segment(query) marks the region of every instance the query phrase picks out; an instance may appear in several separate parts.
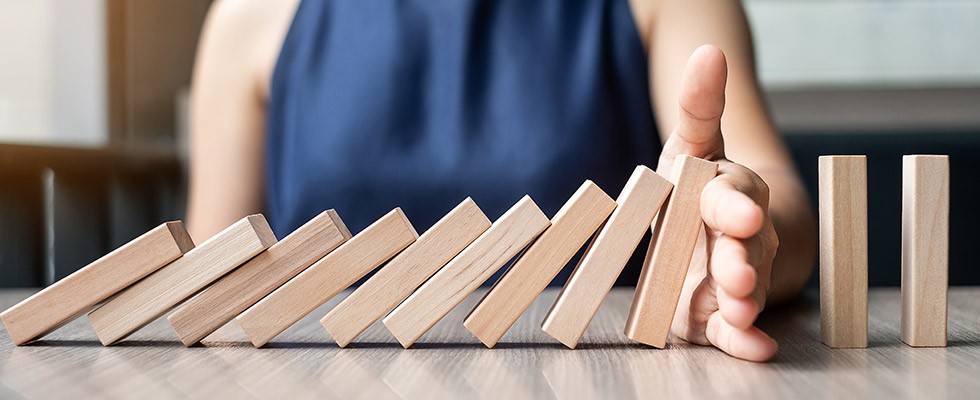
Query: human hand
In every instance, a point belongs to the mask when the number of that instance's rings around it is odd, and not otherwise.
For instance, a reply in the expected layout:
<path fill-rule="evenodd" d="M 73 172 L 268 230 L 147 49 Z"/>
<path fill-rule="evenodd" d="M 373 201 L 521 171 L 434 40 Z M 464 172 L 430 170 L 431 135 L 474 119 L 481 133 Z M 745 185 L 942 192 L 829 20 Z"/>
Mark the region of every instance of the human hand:
<path fill-rule="evenodd" d="M 672 324 L 672 331 L 677 337 L 696 344 L 713 345 L 732 356 L 750 361 L 765 361 L 775 354 L 778 345 L 772 338 L 753 325 L 765 304 L 770 280 L 770 274 L 778 243 L 776 232 L 769 216 L 769 186 L 755 172 L 726 158 L 720 120 L 725 106 L 725 88 L 727 77 L 727 62 L 721 50 L 707 44 L 694 51 L 685 68 L 679 93 L 680 114 L 677 125 L 664 145 L 657 172 L 668 177 L 675 157 L 683 153 L 719 163 L 718 175 L 704 187 L 701 197 L 700 208 L 705 228 L 698 241 Z"/>

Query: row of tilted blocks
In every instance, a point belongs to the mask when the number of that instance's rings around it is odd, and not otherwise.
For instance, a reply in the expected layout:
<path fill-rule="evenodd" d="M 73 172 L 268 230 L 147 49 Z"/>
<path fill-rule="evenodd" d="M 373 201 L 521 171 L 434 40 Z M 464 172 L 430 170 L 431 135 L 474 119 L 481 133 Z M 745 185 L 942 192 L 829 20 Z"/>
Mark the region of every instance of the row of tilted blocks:
<path fill-rule="evenodd" d="M 89 319 L 103 345 L 115 343 L 176 307 L 168 318 L 183 343 L 191 346 L 235 318 L 256 347 L 261 347 L 290 326 L 384 263 L 382 268 L 321 319 L 323 325 L 341 347 L 348 344 L 379 318 L 404 347 L 408 347 L 512 258 L 516 260 L 463 322 L 488 348 L 494 345 L 590 237 L 594 238 L 543 323 L 543 329 L 569 347 L 575 347 L 600 304 L 673 189 L 673 195 L 662 211 L 625 332 L 629 338 L 663 348 L 701 223 L 699 204 L 702 187 L 716 175 L 717 164 L 691 157 L 679 157 L 669 181 L 644 166 L 638 166 L 615 202 L 591 181 L 585 182 L 551 220 L 526 196 L 492 224 L 471 199 L 466 199 L 420 237 L 404 214 L 397 208 L 353 237 L 335 211 L 327 210 L 278 242 L 262 215 L 249 215 L 195 248 L 181 223 L 169 221 L 2 313 L 3 321 L 15 343 L 22 344 L 38 338 L 90 310 Z"/>

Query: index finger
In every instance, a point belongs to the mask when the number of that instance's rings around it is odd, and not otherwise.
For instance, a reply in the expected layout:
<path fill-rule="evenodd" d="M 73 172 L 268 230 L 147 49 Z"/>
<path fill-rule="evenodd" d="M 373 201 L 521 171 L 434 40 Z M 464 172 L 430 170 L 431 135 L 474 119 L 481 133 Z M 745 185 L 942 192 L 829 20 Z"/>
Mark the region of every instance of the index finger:
<path fill-rule="evenodd" d="M 706 225 L 711 229 L 736 238 L 744 239 L 752 237 L 759 232 L 763 225 L 765 216 L 761 207 L 747 195 L 738 189 L 721 174 L 704 187 L 701 197 L 701 214 Z"/>

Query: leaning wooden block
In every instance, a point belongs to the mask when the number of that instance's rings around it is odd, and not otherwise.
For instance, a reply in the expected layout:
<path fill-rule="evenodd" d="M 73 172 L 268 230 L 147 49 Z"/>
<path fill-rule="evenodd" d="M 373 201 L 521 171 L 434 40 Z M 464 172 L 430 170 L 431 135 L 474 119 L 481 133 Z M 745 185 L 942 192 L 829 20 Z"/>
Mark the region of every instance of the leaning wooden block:
<path fill-rule="evenodd" d="M 409 347 L 420 337 L 484 282 L 505 263 L 516 255 L 550 225 L 550 221 L 529 196 L 525 196 L 502 216 L 486 231 L 403 302 L 384 318 L 383 322 L 405 348 Z"/>
<path fill-rule="evenodd" d="M 688 156 L 680 156 L 675 159 L 670 179 L 675 186 L 656 223 L 627 320 L 625 335 L 632 340 L 660 348 L 665 347 L 669 332 L 696 243 L 703 224 L 700 211 L 700 196 L 705 185 L 716 176 L 718 164 Z"/>
<path fill-rule="evenodd" d="M 868 288 L 867 239 L 867 181 L 865 156 L 821 156 L 819 160 L 820 300 L 821 328 L 821 341 L 828 346 L 835 348 L 867 348 L 867 292 Z"/>
<path fill-rule="evenodd" d="M 493 347 L 520 316 L 602 224 L 616 206 L 616 202 L 591 181 L 586 181 L 573 195 L 551 220 L 551 225 L 503 275 L 464 320 L 464 326 L 488 347 Z"/>
<path fill-rule="evenodd" d="M 346 346 L 372 324 L 394 308 L 437 271 L 491 226 L 489 220 L 472 199 L 467 198 L 428 230 L 416 241 L 388 263 L 322 318 L 321 323 L 335 340 L 340 347 Z"/>
<path fill-rule="evenodd" d="M 396 208 L 346 242 L 239 315 L 236 319 L 255 347 L 261 347 L 292 325 L 411 244 L 418 238 L 418 234 L 400 208 Z"/>
<path fill-rule="evenodd" d="M 912 347 L 945 347 L 947 343 L 948 236 L 949 216 L 949 156 L 931 155 L 907 155 L 903 160 L 902 276 L 902 301 L 901 340 Z"/>
<path fill-rule="evenodd" d="M 219 280 L 170 314 L 167 318 L 186 347 L 195 344 L 234 318 L 249 307 L 349 239 L 351 234 L 335 210 L 327 210 L 318 215 L 286 237 Z"/>
<path fill-rule="evenodd" d="M 170 309 L 276 242 L 275 236 L 264 217 L 258 213 L 242 219 L 166 266 L 126 289 L 89 314 L 89 320 L 101 342 L 105 345 L 115 343 L 164 314 Z"/>
<path fill-rule="evenodd" d="M 589 246 L 542 323 L 543 330 L 570 348 L 574 348 L 636 248 L 671 189 L 671 183 L 643 165 L 636 168 L 617 199 L 617 207 Z"/>
<path fill-rule="evenodd" d="M 21 345 L 45 335 L 88 311 L 99 303 L 193 249 L 194 244 L 180 220 L 162 224 L 50 286 L 4 311 L 0 316 L 15 345 Z"/>

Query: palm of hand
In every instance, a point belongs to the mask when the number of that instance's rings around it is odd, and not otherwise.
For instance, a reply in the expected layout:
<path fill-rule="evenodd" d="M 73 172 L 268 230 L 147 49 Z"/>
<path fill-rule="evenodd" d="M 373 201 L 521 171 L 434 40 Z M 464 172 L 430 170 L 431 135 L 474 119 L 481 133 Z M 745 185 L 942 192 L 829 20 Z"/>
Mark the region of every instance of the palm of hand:
<path fill-rule="evenodd" d="M 764 306 L 769 285 L 769 272 L 777 245 L 773 226 L 767 219 L 757 235 L 743 241 L 750 247 L 759 250 L 752 253 L 760 255 L 748 265 L 738 266 L 739 256 L 733 258 L 726 252 L 739 250 L 729 248 L 727 243 L 733 239 L 718 231 L 706 227 L 699 237 L 672 325 L 674 335 L 689 342 L 702 345 L 712 345 L 735 357 L 755 361 L 763 361 L 772 357 L 776 351 L 776 342 L 752 324 Z M 724 275 L 720 278 L 729 288 L 724 288 L 714 274 Z M 716 246 L 720 240 L 722 245 Z"/>
<path fill-rule="evenodd" d="M 765 182 L 754 172 L 725 158 L 724 145 L 720 122 L 725 100 L 724 91 L 727 74 L 726 59 L 718 48 L 703 46 L 694 52 L 685 70 L 679 95 L 680 113 L 678 124 L 665 144 L 657 171 L 667 177 L 675 156 L 685 154 L 719 162 L 719 173 L 702 191 L 700 209 L 706 226 L 699 237 L 672 324 L 672 331 L 677 337 L 696 344 L 712 345 L 735 357 L 756 361 L 765 361 L 776 353 L 776 341 L 752 325 L 765 303 L 772 263 L 778 244 L 775 230 L 768 216 L 769 190 Z"/>

